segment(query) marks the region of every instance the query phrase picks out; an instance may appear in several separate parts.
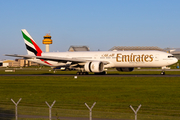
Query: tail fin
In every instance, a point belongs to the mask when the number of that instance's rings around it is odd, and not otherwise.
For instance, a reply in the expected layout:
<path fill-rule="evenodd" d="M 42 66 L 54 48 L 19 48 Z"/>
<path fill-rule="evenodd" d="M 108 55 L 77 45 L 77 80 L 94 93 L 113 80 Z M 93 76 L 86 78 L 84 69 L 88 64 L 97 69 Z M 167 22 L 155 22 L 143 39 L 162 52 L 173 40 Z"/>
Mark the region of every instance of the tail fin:
<path fill-rule="evenodd" d="M 41 56 L 42 51 L 39 47 L 35 42 L 28 32 L 27 33 L 26 29 L 22 29 L 21 31 L 23 36 L 26 47 L 28 54 L 28 55 L 32 55 L 35 54 L 37 56 Z"/>

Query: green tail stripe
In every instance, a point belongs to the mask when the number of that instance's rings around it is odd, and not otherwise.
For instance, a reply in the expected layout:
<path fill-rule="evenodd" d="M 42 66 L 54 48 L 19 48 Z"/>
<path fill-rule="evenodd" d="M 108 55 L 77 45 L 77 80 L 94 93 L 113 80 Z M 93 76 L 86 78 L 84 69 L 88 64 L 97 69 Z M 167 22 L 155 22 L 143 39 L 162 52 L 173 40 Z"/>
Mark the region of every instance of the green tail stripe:
<path fill-rule="evenodd" d="M 23 38 L 33 45 L 33 44 L 30 38 L 27 36 L 22 32 L 23 36 Z"/>

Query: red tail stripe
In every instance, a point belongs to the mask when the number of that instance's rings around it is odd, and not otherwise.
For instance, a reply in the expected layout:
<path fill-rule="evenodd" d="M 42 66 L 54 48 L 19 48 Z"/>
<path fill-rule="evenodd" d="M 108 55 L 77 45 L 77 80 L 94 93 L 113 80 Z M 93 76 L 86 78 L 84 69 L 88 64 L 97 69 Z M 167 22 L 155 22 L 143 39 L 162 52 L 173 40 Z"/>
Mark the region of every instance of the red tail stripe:
<path fill-rule="evenodd" d="M 34 45 L 37 52 L 37 56 L 41 56 L 42 51 L 36 43 L 32 40 L 31 40 L 33 44 Z M 48 62 L 43 60 L 44 59 L 40 59 L 40 60 L 49 65 L 53 65 L 49 63 Z"/>
<path fill-rule="evenodd" d="M 34 45 L 37 52 L 37 56 L 41 56 L 42 51 L 36 43 L 32 40 L 31 40 L 33 44 Z"/>

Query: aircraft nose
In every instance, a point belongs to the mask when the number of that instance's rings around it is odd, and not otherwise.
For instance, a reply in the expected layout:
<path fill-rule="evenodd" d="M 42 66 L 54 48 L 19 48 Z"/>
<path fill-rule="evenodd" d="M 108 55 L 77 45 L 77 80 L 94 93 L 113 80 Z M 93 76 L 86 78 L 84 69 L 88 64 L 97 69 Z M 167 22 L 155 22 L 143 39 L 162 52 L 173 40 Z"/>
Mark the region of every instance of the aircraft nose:
<path fill-rule="evenodd" d="M 178 62 L 178 59 L 176 58 L 174 58 L 172 62 L 174 62 L 171 64 L 174 64 Z"/>
<path fill-rule="evenodd" d="M 176 59 L 175 57 L 175 63 L 179 62 L 178 61 L 177 57 Z"/>
<path fill-rule="evenodd" d="M 167 64 L 171 65 L 177 63 L 178 61 L 178 59 L 174 57 L 173 59 L 170 59 L 170 61 L 167 61 Z"/>

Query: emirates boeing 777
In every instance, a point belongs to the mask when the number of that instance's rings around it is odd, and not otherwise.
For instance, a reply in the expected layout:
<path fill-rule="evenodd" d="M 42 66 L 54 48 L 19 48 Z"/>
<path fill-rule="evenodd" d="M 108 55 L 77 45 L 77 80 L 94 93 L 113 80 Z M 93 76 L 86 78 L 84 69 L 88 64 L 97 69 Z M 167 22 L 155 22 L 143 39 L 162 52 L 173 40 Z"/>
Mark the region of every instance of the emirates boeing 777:
<path fill-rule="evenodd" d="M 94 51 L 72 52 L 42 52 L 42 51 L 30 35 L 25 29 L 21 29 L 28 55 L 7 54 L 6 56 L 21 57 L 28 60 L 29 61 L 48 66 L 55 67 L 63 67 L 76 69 L 78 70 L 77 74 L 87 74 L 91 72 L 98 74 L 106 74 L 105 69 L 108 68 L 115 68 L 119 71 L 132 71 L 136 67 L 160 67 L 164 68 L 177 62 L 178 60 L 172 54 L 160 51 L 152 50 L 145 50 L 123 51 Z"/>

